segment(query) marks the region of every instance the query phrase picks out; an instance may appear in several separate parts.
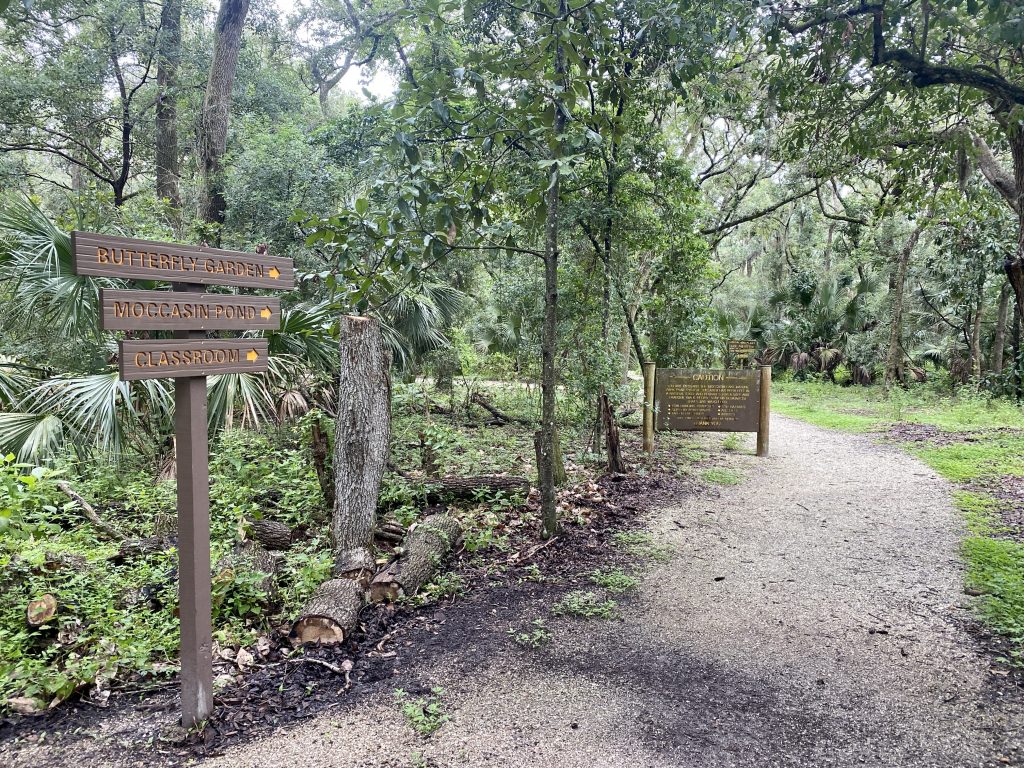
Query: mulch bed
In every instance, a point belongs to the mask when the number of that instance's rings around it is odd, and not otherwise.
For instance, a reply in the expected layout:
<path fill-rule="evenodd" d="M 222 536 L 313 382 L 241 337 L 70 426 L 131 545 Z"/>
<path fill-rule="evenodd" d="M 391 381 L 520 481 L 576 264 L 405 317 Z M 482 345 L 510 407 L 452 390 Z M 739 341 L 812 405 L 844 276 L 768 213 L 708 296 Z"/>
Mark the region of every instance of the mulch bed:
<path fill-rule="evenodd" d="M 701 484 L 672 475 L 658 474 L 646 476 L 615 476 L 580 485 L 559 494 L 564 528 L 558 537 L 542 543 L 531 530 L 512 534 L 510 550 L 488 552 L 483 558 L 461 552 L 452 568 L 470 585 L 467 596 L 418 608 L 407 604 L 365 606 L 359 628 L 349 641 L 334 647 L 306 647 L 304 655 L 297 657 L 284 631 L 275 631 L 253 651 L 252 663 L 242 674 L 232 661 L 216 660 L 215 675 L 231 672 L 237 681 L 217 692 L 215 713 L 202 732 L 186 732 L 175 725 L 178 709 L 176 685 L 148 695 L 114 694 L 107 709 L 99 709 L 85 702 L 70 702 L 50 712 L 0 721 L 0 743 L 22 738 L 30 742 L 43 733 L 61 744 L 60 758 L 49 766 L 75 765 L 74 745 L 106 718 L 142 717 L 131 744 L 110 745 L 109 764 L 176 765 L 193 758 L 217 754 L 236 743 L 260 737 L 277 728 L 343 706 L 357 706 L 360 698 L 387 695 L 398 685 L 418 696 L 415 682 L 404 679 L 405 669 L 396 675 L 399 664 L 416 654 L 417 663 L 455 650 L 444 643 L 464 645 L 458 632 L 437 633 L 439 627 L 454 620 L 469 632 L 498 604 L 513 612 L 517 603 L 549 603 L 586 580 L 586 574 L 596 568 L 625 564 L 635 559 L 613 543 L 615 533 L 640 527 L 642 515 L 661 504 L 696 492 Z M 507 637 L 492 637 L 476 650 L 482 664 L 507 649 Z M 524 578 L 533 565 L 550 581 L 535 583 Z M 537 501 L 532 497 L 527 506 L 536 514 Z"/>

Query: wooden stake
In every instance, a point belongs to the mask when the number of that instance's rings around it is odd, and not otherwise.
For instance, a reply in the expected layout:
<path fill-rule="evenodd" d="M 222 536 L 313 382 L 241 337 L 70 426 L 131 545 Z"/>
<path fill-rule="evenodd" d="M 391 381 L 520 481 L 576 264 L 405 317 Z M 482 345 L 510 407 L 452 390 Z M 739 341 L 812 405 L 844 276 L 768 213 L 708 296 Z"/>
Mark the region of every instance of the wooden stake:
<path fill-rule="evenodd" d="M 654 398 L 656 367 L 656 362 L 643 362 L 644 388 L 644 399 L 642 445 L 644 451 L 649 455 L 653 455 L 654 447 Z"/>
<path fill-rule="evenodd" d="M 769 453 L 770 403 L 771 397 L 772 366 L 762 366 L 760 373 L 760 394 L 759 423 L 757 435 L 757 457 L 767 457 Z"/>
<path fill-rule="evenodd" d="M 175 378 L 175 421 L 179 570 L 179 608 L 181 628 L 181 692 L 182 726 L 191 728 L 208 719 L 213 710 L 209 495 L 207 402 L 206 376 Z M 175 332 L 178 338 L 203 338 L 203 332 Z M 189 290 L 202 291 L 201 287 L 189 286 Z"/>

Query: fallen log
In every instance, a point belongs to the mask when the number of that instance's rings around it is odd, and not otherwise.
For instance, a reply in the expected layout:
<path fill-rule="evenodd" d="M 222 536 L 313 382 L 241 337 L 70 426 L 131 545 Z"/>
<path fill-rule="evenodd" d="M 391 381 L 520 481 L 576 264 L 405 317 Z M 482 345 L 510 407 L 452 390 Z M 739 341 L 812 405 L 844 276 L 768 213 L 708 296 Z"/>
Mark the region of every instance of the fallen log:
<path fill-rule="evenodd" d="M 467 477 L 445 477 L 431 482 L 427 495 L 428 501 L 436 501 L 443 498 L 470 499 L 482 492 L 491 495 L 500 492 L 511 495 L 520 494 L 525 495 L 529 493 L 530 485 L 529 480 L 520 476 L 498 475 L 482 475 Z"/>
<path fill-rule="evenodd" d="M 358 582 L 350 579 L 332 579 L 320 585 L 304 606 L 299 616 L 292 624 L 290 637 L 295 644 L 317 643 L 330 645 L 342 642 L 355 626 L 362 603 L 363 589 Z"/>
<path fill-rule="evenodd" d="M 118 541 L 122 541 L 128 538 L 110 524 L 102 520 L 92 506 L 65 481 L 57 481 L 56 486 L 66 495 L 78 504 L 84 515 L 92 524 L 109 538 Z"/>
<path fill-rule="evenodd" d="M 26 608 L 26 620 L 30 627 L 37 628 L 49 622 L 56 615 L 58 604 L 56 598 L 50 594 L 44 594 L 38 599 L 29 602 Z"/>
<path fill-rule="evenodd" d="M 269 551 L 287 551 L 292 546 L 292 532 L 288 526 L 280 522 L 263 519 L 254 521 L 251 525 L 253 538 Z"/>
<path fill-rule="evenodd" d="M 121 543 L 117 552 L 109 556 L 108 560 L 116 564 L 121 564 L 136 558 L 151 555 L 165 550 L 174 545 L 173 539 L 161 536 L 153 536 L 139 539 L 127 539 Z"/>
<path fill-rule="evenodd" d="M 525 425 L 532 425 L 536 422 L 532 419 L 512 416 L 505 413 L 500 410 L 492 404 L 479 392 L 474 392 L 470 398 L 470 402 L 479 406 L 488 412 L 496 419 L 505 423 L 517 423 Z"/>
<path fill-rule="evenodd" d="M 448 514 L 439 514 L 427 517 L 411 530 L 407 537 L 402 555 L 385 566 L 370 582 L 368 593 L 370 602 L 377 603 L 392 601 L 400 597 L 413 595 L 437 573 L 440 567 L 452 551 L 461 533 L 460 524 Z"/>

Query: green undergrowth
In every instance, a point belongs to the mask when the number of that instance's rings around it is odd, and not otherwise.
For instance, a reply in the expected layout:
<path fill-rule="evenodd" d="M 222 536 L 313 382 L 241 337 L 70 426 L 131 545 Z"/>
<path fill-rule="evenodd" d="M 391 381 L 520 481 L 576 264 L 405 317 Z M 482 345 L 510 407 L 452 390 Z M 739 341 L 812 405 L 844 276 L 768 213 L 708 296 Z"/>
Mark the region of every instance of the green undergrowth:
<path fill-rule="evenodd" d="M 731 486 L 740 484 L 743 480 L 743 475 L 731 469 L 716 467 L 705 469 L 702 473 L 703 478 L 710 483 L 720 485 Z"/>
<path fill-rule="evenodd" d="M 954 501 L 963 516 L 968 532 L 961 545 L 966 567 L 965 588 L 976 597 L 976 612 L 987 627 L 1005 637 L 1010 642 L 1010 662 L 1024 666 L 1024 545 L 1006 536 L 1008 531 L 999 514 L 1002 503 L 983 489 L 1008 477 L 1024 477 L 1024 411 L 1012 401 L 985 396 L 964 388 L 956 396 L 922 386 L 885 392 L 881 388 L 838 387 L 830 384 L 788 382 L 780 386 L 772 406 L 781 413 L 826 427 L 852 432 L 882 431 L 900 423 L 920 424 L 940 429 L 936 439 L 902 444 L 908 450 L 948 480 L 961 486 L 954 492 Z"/>
<path fill-rule="evenodd" d="M 118 463 L 72 456 L 50 470 L 0 461 L 0 717 L 12 709 L 41 709 L 78 693 L 100 694 L 111 688 L 143 689 L 176 674 L 179 639 L 177 608 L 176 493 L 168 453 L 161 459 L 124 458 Z M 315 412 L 286 427 L 229 430 L 216 436 L 210 444 L 210 507 L 214 639 L 221 645 L 247 645 L 294 615 L 332 570 L 329 519 L 310 451 L 310 424 L 317 419 L 328 437 L 334 436 L 331 420 Z M 407 525 L 419 521 L 430 507 L 431 476 L 505 474 L 535 478 L 533 424 L 487 424 L 492 417 L 470 401 L 470 391 L 482 391 L 495 406 L 515 418 L 535 418 L 540 395 L 536 387 L 473 382 L 446 393 L 420 384 L 395 384 L 393 400 L 391 470 L 385 474 L 377 512 Z M 472 499 L 444 500 L 464 530 L 460 547 L 474 566 L 498 568 L 486 555 L 510 550 L 519 532 L 536 532 L 539 522 L 520 494 L 483 493 Z M 294 532 L 291 547 L 278 557 L 272 587 L 246 554 L 253 523 L 261 518 L 284 523 Z M 590 429 L 567 420 L 558 424 L 570 484 L 592 479 L 601 466 L 581 454 Z M 120 542 L 104 536 L 56 484 L 65 480 L 93 506 L 100 517 L 131 540 L 158 540 L 156 549 L 117 557 Z M 688 440 L 669 435 L 659 445 L 659 457 L 672 461 L 679 472 L 693 472 L 707 454 Z M 457 574 L 440 573 L 413 601 L 414 605 L 456 598 L 467 586 Z M 618 536 L 616 546 L 643 558 L 666 559 L 671 553 L 644 532 Z M 27 603 L 49 595 L 57 600 L 56 616 L 41 627 L 31 628 L 25 621 Z M 610 574 L 606 590 L 628 585 L 629 576 Z M 639 440 L 639 432 L 625 434 L 624 441 Z"/>
<path fill-rule="evenodd" d="M 552 613 L 557 616 L 564 616 L 587 619 L 595 618 L 600 619 L 615 619 L 617 604 L 615 600 L 608 598 L 604 598 L 593 591 L 577 590 L 568 593 L 552 607 Z"/>

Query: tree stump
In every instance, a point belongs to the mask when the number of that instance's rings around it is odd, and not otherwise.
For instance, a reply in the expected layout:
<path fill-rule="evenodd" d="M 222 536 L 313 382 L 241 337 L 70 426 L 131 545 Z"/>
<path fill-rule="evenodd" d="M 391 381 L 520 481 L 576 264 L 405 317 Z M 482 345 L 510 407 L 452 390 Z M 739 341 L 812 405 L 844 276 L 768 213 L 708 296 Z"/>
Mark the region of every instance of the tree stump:
<path fill-rule="evenodd" d="M 363 589 L 357 582 L 349 579 L 332 579 L 320 585 L 310 599 L 304 606 L 299 617 L 293 622 L 290 636 L 296 644 L 316 643 L 330 645 L 342 642 L 356 625 L 362 604 Z"/>
<path fill-rule="evenodd" d="M 369 587 L 369 600 L 374 603 L 393 601 L 399 597 L 413 595 L 437 573 L 443 563 L 451 553 L 461 532 L 460 524 L 448 514 L 431 515 L 422 521 L 407 535 L 403 554 L 380 571 L 372 580 Z"/>
<path fill-rule="evenodd" d="M 335 557 L 335 577 L 369 578 L 375 564 L 371 551 L 380 483 L 386 466 L 390 439 L 390 387 L 389 360 L 385 350 L 379 323 L 374 319 L 363 317 L 342 317 L 340 323 L 338 387 L 339 401 L 335 425 L 333 464 L 335 502 L 332 515 L 331 532 Z"/>

